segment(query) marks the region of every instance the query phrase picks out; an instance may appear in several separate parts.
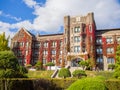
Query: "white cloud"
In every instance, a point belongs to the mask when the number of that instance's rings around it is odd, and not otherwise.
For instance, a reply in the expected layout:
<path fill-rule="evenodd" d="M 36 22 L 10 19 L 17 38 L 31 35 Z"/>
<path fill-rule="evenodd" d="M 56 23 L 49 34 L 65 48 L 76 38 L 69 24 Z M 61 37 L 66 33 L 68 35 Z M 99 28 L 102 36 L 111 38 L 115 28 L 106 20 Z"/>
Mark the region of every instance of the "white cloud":
<path fill-rule="evenodd" d="M 9 18 L 17 21 L 21 21 L 21 18 L 18 18 L 13 16 L 9 14 L 3 14 L 4 17 L 8 17 Z"/>
<path fill-rule="evenodd" d="M 12 31 L 9 30 L 16 29 L 18 30 L 23 27 L 29 30 L 32 30 L 33 28 L 31 23 L 29 22 L 31 21 L 25 20 L 27 21 L 23 21 L 13 24 L 11 24 L 3 22 L 0 21 L 0 33 L 5 32 L 7 37 L 8 36 L 10 35 L 11 39 L 13 37 L 16 32 Z"/>
<path fill-rule="evenodd" d="M 73 16 L 74 15 L 76 16 L 81 15 L 85 15 L 90 12 L 94 12 L 96 24 L 97 24 L 97 28 L 118 28 L 120 24 L 120 4 L 117 3 L 117 0 L 47 0 L 45 4 L 43 5 L 42 5 L 34 0 L 23 0 L 25 4 L 29 7 L 34 9 L 34 12 L 32 12 L 35 16 L 36 14 L 36 18 L 34 18 L 33 22 L 28 21 L 30 20 L 21 21 L 17 20 L 20 22 L 12 24 L 1 22 L 0 23 L 0 30 L 4 31 L 11 35 L 12 35 L 9 29 L 18 29 L 22 27 L 24 27 L 29 30 L 43 31 L 50 32 L 58 32 L 60 30 L 60 26 L 63 26 L 63 19 L 65 15 L 69 15 Z M 1 10 L 0 13 L 2 13 Z M 13 31 L 12 33 L 14 33 Z"/>
<path fill-rule="evenodd" d="M 28 7 L 33 8 L 36 6 L 37 6 L 38 3 L 36 1 L 32 0 L 23 0 L 27 5 Z"/>
<path fill-rule="evenodd" d="M 27 20 L 24 21 L 23 21 L 13 24 L 11 24 L 10 28 L 13 29 L 18 28 L 22 28 L 23 27 L 29 30 L 32 30 L 33 28 L 31 22 Z"/>
<path fill-rule="evenodd" d="M 11 32 L 10 30 L 10 26 L 12 26 L 8 23 L 2 22 L 0 20 L 0 34 L 4 32 L 5 32 L 6 36 L 9 36 L 10 34 L 10 37 L 14 37 L 12 36 L 16 33 L 15 32 Z"/>
<path fill-rule="evenodd" d="M 120 4 L 118 4 L 116 0 L 90 0 L 92 1 L 86 0 L 47 0 L 45 4 L 41 6 L 34 0 L 24 0 L 25 4 L 32 7 L 34 6 L 34 13 L 36 16 L 36 17 L 33 22 L 33 26 L 35 30 L 43 30 L 49 32 L 57 32 L 59 29 L 62 24 L 63 26 L 63 17 L 66 15 L 81 15 L 85 15 L 89 12 L 94 12 L 96 24 L 97 24 L 97 28 L 115 28 L 119 27 L 118 25 L 120 22 Z"/>
<path fill-rule="evenodd" d="M 4 17 L 6 17 L 10 19 L 12 19 L 16 21 L 21 21 L 21 18 L 16 17 L 9 14 L 3 13 L 5 12 L 0 11 L 0 15 Z"/>

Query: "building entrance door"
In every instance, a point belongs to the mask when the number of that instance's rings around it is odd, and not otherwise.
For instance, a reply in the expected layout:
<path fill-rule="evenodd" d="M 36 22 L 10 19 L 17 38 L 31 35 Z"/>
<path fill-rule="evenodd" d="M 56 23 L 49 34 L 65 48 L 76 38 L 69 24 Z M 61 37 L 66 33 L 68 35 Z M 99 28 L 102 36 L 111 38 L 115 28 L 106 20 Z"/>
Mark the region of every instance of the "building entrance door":
<path fill-rule="evenodd" d="M 76 58 L 72 60 L 71 63 L 71 67 L 79 67 L 79 65 L 80 67 L 79 62 L 83 60 L 80 58 Z"/>

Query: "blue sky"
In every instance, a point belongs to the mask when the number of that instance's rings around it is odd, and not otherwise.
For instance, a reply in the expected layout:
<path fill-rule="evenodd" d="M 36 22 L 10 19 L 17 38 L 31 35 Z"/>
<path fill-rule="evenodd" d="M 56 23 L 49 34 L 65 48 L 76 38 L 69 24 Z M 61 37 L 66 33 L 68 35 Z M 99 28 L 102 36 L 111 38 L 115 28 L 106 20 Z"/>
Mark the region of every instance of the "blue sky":
<path fill-rule="evenodd" d="M 66 15 L 76 16 L 81 15 L 87 15 L 87 13 L 92 12 L 94 12 L 96 24 L 98 29 L 111 28 L 120 28 L 120 0 L 0 0 L 0 33 L 5 32 L 6 32 L 7 35 L 11 35 L 11 37 L 22 27 L 23 27 L 35 34 L 38 32 L 41 34 L 58 33 L 62 32 L 63 30 L 63 17 Z"/>

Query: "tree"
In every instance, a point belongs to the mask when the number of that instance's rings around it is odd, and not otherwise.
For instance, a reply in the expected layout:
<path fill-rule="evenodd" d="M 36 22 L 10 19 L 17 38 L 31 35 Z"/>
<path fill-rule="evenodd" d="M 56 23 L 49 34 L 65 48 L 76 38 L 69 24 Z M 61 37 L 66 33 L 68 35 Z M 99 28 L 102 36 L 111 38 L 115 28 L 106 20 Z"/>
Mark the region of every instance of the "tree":
<path fill-rule="evenodd" d="M 9 37 L 6 38 L 5 33 L 5 32 L 2 34 L 0 34 L 0 51 L 3 51 L 11 49 L 8 47 L 8 45 Z"/>
<path fill-rule="evenodd" d="M 61 77 L 66 78 L 67 77 L 71 77 L 71 73 L 70 73 L 69 69 L 65 68 L 61 68 L 59 72 L 58 71 L 58 76 Z"/>
<path fill-rule="evenodd" d="M 51 62 L 49 62 L 45 65 L 50 67 L 50 71 L 51 70 L 51 66 L 54 66 L 55 64 Z"/>
<path fill-rule="evenodd" d="M 1 71 L 0 76 L 2 78 L 13 78 L 24 77 L 24 75 L 22 74 L 26 73 L 23 71 L 25 71 L 24 67 L 20 66 L 16 57 L 12 51 L 0 51 L 0 73 Z"/>
<path fill-rule="evenodd" d="M 84 69 L 82 70 L 85 70 L 85 66 L 86 67 L 90 64 L 86 61 L 83 61 L 79 62 L 80 66 Z"/>
<path fill-rule="evenodd" d="M 114 77 L 116 78 L 120 78 L 120 44 L 117 48 L 116 53 L 116 62 L 115 66 Z"/>
<path fill-rule="evenodd" d="M 0 51 L 0 78 L 18 78 L 27 77 L 24 75 L 26 72 L 25 70 L 24 67 L 20 66 L 16 57 L 12 51 Z M 4 80 L 3 81 L 3 85 L 4 83 L 3 88 L 5 90 L 7 90 L 7 83 L 6 79 Z"/>
<path fill-rule="evenodd" d="M 92 66 L 94 65 L 93 59 L 92 61 L 89 57 L 89 59 L 85 61 L 87 62 L 86 69 L 88 70 L 92 70 Z"/>
<path fill-rule="evenodd" d="M 35 66 L 37 70 L 41 70 L 42 68 L 42 62 L 38 60 L 36 64 L 35 65 Z"/>
<path fill-rule="evenodd" d="M 23 75 L 29 72 L 28 71 L 25 67 L 24 67 L 20 65 L 18 68 L 20 73 Z"/>
<path fill-rule="evenodd" d="M 87 76 L 88 75 L 84 72 L 86 71 L 80 70 L 75 70 L 75 72 L 74 70 L 72 74 L 74 78 L 75 77 L 80 78 L 83 76 Z"/>

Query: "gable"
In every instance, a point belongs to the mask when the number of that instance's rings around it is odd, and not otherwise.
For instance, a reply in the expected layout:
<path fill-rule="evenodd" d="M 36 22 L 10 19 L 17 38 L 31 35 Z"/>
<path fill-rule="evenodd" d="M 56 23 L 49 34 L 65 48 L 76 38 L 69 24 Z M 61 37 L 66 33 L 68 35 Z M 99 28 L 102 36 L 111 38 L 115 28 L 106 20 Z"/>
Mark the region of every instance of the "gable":
<path fill-rule="evenodd" d="M 20 41 L 24 39 L 28 39 L 26 40 L 32 39 L 32 35 L 31 34 L 30 35 L 28 31 L 23 28 L 21 28 L 14 36 L 12 39 L 13 40 L 18 40 L 16 41 L 20 40 Z"/>

